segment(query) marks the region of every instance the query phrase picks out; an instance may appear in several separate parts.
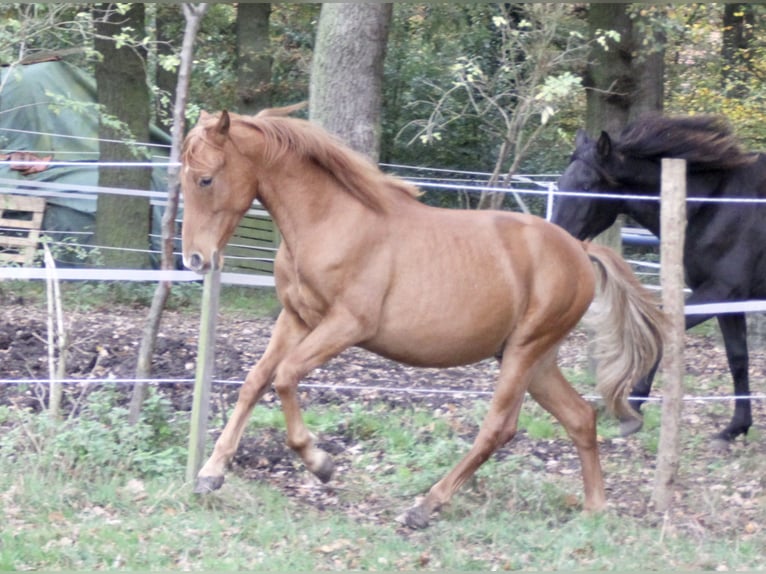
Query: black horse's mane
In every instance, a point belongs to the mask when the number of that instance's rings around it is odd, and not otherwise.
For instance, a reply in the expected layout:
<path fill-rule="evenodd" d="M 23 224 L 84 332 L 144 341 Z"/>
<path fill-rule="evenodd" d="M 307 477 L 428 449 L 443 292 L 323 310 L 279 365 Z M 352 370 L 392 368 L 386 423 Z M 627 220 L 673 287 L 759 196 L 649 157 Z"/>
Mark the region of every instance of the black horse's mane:
<path fill-rule="evenodd" d="M 711 115 L 669 117 L 660 115 L 648 115 L 628 124 L 614 143 L 616 150 L 624 155 L 646 159 L 672 158 L 683 159 L 690 163 L 689 170 L 710 169 L 732 169 L 752 163 L 757 155 L 747 152 L 734 134 L 731 125 L 723 117 Z"/>

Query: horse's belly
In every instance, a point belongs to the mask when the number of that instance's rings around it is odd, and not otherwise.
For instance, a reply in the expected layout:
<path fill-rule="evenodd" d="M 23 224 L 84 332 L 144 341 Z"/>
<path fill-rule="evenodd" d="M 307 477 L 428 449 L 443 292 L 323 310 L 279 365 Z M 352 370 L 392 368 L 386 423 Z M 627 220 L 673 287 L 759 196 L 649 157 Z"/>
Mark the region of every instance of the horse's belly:
<path fill-rule="evenodd" d="M 485 349 L 480 351 L 474 346 L 454 346 L 440 344 L 430 345 L 426 344 L 416 351 L 410 346 L 385 345 L 381 346 L 377 345 L 372 341 L 359 346 L 387 358 L 405 364 L 418 367 L 453 367 L 475 363 L 498 353 L 499 348 L 492 351 Z"/>
<path fill-rule="evenodd" d="M 397 325 L 381 328 L 375 337 L 360 346 L 385 357 L 410 365 L 428 367 L 448 367 L 468 364 L 476 362 L 499 353 L 511 331 L 511 319 L 506 314 L 496 311 L 492 317 L 488 317 L 486 313 L 479 312 L 475 314 L 465 313 L 452 314 L 446 311 L 437 318 L 423 318 L 421 322 L 402 322 Z"/>

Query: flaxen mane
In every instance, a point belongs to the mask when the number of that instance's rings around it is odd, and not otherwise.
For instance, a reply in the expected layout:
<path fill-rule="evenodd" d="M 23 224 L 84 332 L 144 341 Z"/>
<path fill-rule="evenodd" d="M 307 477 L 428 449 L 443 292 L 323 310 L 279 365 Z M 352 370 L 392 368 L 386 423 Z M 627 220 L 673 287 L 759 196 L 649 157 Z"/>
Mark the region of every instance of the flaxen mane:
<path fill-rule="evenodd" d="M 615 143 L 615 150 L 628 156 L 652 159 L 657 158 L 672 158 L 685 159 L 689 164 L 689 170 L 714 169 L 731 169 L 744 166 L 755 160 L 756 155 L 745 151 L 734 134 L 730 125 L 725 119 L 718 116 L 707 115 L 676 117 L 669 117 L 658 115 L 648 115 L 626 126 Z"/>

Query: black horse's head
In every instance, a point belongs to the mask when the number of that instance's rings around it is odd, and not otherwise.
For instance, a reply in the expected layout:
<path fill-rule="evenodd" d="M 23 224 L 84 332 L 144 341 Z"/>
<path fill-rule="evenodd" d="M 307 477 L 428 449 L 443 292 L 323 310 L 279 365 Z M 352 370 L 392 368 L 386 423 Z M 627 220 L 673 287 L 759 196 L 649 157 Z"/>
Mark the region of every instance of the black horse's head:
<path fill-rule="evenodd" d="M 649 190 L 658 186 L 658 171 L 654 162 L 626 156 L 618 151 L 607 133 L 603 131 L 597 141 L 590 138 L 581 129 L 576 136 L 576 147 L 570 163 L 558 182 L 559 191 L 564 192 L 595 194 L 601 193 L 610 196 L 603 198 L 560 195 L 554 205 L 552 220 L 580 240 L 592 239 L 613 224 L 619 214 L 625 212 L 626 202 L 619 196 L 627 192 L 634 191 L 637 187 Z"/>

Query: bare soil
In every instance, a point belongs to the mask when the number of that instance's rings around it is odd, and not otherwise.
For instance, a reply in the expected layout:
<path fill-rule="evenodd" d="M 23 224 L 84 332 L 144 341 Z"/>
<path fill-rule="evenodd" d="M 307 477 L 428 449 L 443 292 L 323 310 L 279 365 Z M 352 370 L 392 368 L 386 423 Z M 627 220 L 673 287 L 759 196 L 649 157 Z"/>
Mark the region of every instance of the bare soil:
<path fill-rule="evenodd" d="M 709 437 L 730 419 L 732 402 L 685 402 L 683 449 L 687 450 L 679 477 L 678 500 L 669 516 L 654 513 L 649 502 L 656 456 L 646 445 L 648 430 L 628 438 L 601 439 L 601 449 L 610 503 L 616 512 L 668 528 L 678 528 L 703 536 L 733 535 L 737 537 L 764 536 L 766 496 L 766 413 L 761 400 L 754 403 L 755 425 L 748 440 L 740 439 L 724 453 L 707 448 Z M 456 427 L 470 440 L 477 428 L 460 420 L 461 411 L 491 392 L 497 368 L 494 359 L 458 369 L 412 369 L 357 349 L 350 349 L 306 378 L 301 388 L 303 405 L 344 404 L 351 398 L 357 403 L 428 408 L 440 416 L 454 416 Z M 284 445 L 284 438 L 278 430 L 245 437 L 235 460 L 235 471 L 248 479 L 266 480 L 309 505 L 348 512 L 362 520 L 390 520 L 392 509 L 369 499 L 364 505 L 346 503 L 337 495 L 346 485 L 345 471 L 359 451 L 351 436 L 342 430 L 321 437 L 321 446 L 335 456 L 337 473 L 329 486 L 319 485 Z M 133 379 L 136 355 L 147 311 L 143 308 L 121 308 L 66 313 L 68 339 L 67 376 L 76 379 Z M 36 409 L 41 405 L 34 385 L 19 386 L 12 381 L 46 380 L 48 371 L 46 310 L 17 301 L 3 300 L 0 321 L 0 404 Z M 212 403 L 214 434 L 220 429 L 222 406 L 228 408 L 236 399 L 238 384 L 266 346 L 274 320 L 227 313 L 220 317 L 217 336 L 215 380 L 224 382 L 215 385 Z M 165 312 L 157 345 L 152 375 L 158 379 L 194 379 L 199 319 L 196 312 Z M 524 453 L 530 468 L 572 485 L 571 492 L 579 497 L 579 462 L 571 442 L 563 439 L 533 440 L 523 430 L 495 456 Z M 695 384 L 686 388 L 688 396 L 728 395 L 732 393 L 724 352 L 716 336 L 691 335 L 687 338 L 686 367 Z M 587 336 L 575 331 L 560 351 L 561 366 L 584 370 L 587 366 Z M 191 384 L 175 382 L 160 385 L 179 410 L 191 409 Z M 762 394 L 766 361 L 761 344 L 751 350 L 752 393 Z M 83 385 L 70 385 L 64 398 L 82 394 Z M 273 403 L 279 402 L 271 392 L 263 400 Z M 585 395 L 594 395 L 593 389 L 580 388 Z M 474 494 L 482 485 L 473 483 Z M 124 385 L 126 401 L 130 386 Z"/>

